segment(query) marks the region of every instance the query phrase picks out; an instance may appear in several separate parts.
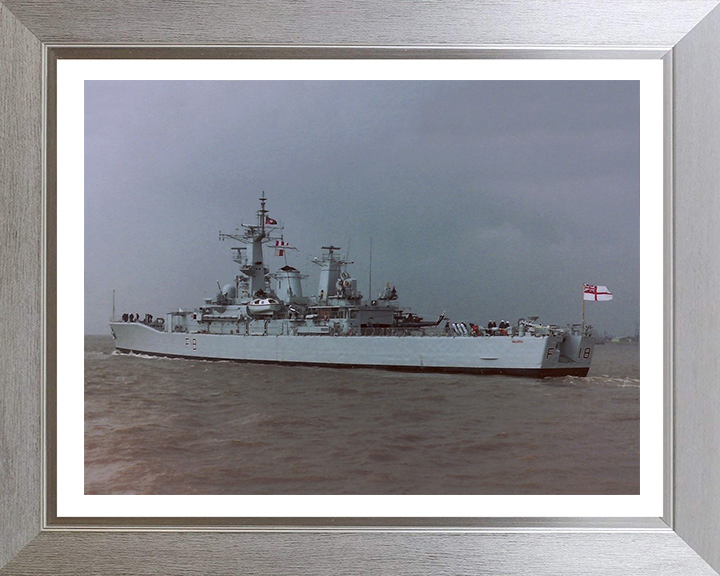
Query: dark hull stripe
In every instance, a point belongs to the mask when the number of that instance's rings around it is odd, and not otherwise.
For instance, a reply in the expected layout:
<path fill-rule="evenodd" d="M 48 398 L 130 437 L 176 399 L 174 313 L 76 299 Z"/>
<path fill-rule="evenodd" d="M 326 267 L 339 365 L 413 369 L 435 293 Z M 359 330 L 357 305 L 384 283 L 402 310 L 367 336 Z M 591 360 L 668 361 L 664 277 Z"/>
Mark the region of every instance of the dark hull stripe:
<path fill-rule="evenodd" d="M 462 373 L 488 375 L 495 375 L 499 374 L 517 376 L 539 378 L 569 376 L 586 377 L 590 367 L 561 367 L 550 369 L 526 369 L 475 367 L 445 367 L 423 366 L 352 364 L 261 360 L 226 358 L 207 357 L 158 353 L 135 350 L 117 348 L 118 352 L 126 354 L 138 354 L 169 358 L 179 358 L 191 360 L 216 361 L 229 361 L 242 363 L 263 364 L 271 364 L 291 366 L 308 366 L 353 369 L 377 369 L 406 372 L 439 373 Z"/>

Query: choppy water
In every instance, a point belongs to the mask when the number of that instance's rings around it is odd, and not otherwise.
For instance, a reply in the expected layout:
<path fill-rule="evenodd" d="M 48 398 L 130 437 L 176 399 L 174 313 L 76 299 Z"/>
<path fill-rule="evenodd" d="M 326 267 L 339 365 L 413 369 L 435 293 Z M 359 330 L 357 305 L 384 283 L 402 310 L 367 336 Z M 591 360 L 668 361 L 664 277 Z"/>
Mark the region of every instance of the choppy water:
<path fill-rule="evenodd" d="M 85 338 L 85 494 L 639 494 L 639 357 L 637 345 L 609 344 L 597 347 L 589 377 L 542 379 L 496 376 L 421 374 L 378 371 L 243 364 L 115 355 L 111 338 L 92 336 Z"/>

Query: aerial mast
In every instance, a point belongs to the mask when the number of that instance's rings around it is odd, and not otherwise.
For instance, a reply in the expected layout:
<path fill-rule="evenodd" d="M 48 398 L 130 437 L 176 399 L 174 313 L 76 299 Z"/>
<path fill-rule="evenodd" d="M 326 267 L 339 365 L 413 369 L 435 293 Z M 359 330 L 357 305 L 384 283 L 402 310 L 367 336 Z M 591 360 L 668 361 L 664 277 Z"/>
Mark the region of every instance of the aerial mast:
<path fill-rule="evenodd" d="M 268 211 L 265 207 L 266 201 L 265 194 L 263 190 L 262 195 L 259 199 L 261 203 L 261 209 L 257 211 L 258 218 L 258 222 L 261 232 L 264 234 L 267 215 Z"/>
<path fill-rule="evenodd" d="M 369 282 L 368 297 L 371 301 L 372 299 L 372 235 L 370 238 L 370 242 L 369 265 Z"/>

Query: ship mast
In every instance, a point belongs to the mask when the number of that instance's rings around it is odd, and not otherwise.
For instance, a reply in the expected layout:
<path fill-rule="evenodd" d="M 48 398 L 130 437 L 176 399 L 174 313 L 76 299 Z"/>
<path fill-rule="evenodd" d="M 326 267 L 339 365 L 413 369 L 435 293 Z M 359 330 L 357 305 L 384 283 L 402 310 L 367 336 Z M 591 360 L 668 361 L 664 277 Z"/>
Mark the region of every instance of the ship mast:
<path fill-rule="evenodd" d="M 265 194 L 263 190 L 262 195 L 259 199 L 261 203 L 261 209 L 257 211 L 258 223 L 262 233 L 264 236 L 266 220 L 266 216 L 268 212 L 265 207 L 266 201 Z"/>
<path fill-rule="evenodd" d="M 282 231 L 282 227 L 276 226 L 277 222 L 269 218 L 266 206 L 266 198 L 264 191 L 259 199 L 261 206 L 257 213 L 257 225 L 251 225 L 241 224 L 242 234 L 229 234 L 220 232 L 219 238 L 223 240 L 230 238 L 251 245 L 250 254 L 248 260 L 241 264 L 240 271 L 248 277 L 250 296 L 254 296 L 265 293 L 266 276 L 269 271 L 264 265 L 262 245 L 277 238 L 271 238 L 271 233 L 278 229 Z"/>
<path fill-rule="evenodd" d="M 334 253 L 342 248 L 332 245 L 321 247 L 328 252 L 322 255 L 321 259 L 315 258 L 311 261 L 320 267 L 320 272 L 318 292 L 318 299 L 322 302 L 327 301 L 327 297 L 336 295 L 336 284 L 341 275 L 342 267 L 347 264 L 352 264 L 345 258 L 336 258 Z"/>

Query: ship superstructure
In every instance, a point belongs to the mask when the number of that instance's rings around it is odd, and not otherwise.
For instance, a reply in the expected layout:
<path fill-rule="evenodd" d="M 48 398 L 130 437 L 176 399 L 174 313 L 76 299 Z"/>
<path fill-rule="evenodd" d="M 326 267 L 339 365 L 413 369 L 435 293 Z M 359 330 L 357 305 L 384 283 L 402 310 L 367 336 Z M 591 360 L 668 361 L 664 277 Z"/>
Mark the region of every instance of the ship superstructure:
<path fill-rule="evenodd" d="M 365 299 L 359 290 L 357 280 L 347 271 L 350 263 L 335 245 L 322 246 L 323 254 L 311 261 L 320 268 L 317 294 L 304 296 L 302 282 L 306 276 L 288 264 L 271 273 L 263 257 L 264 246 L 270 245 L 280 254 L 293 248 L 284 239 L 284 230 L 269 214 L 263 193 L 254 225 L 242 225 L 233 234 L 220 232 L 220 240 L 231 240 L 243 246 L 232 246 L 233 260 L 240 266 L 234 280 L 218 288 L 215 297 L 206 298 L 201 306 L 191 311 L 177 310 L 155 319 L 147 313 L 143 319 L 126 314 L 110 323 L 118 352 L 176 357 L 342 367 L 358 367 L 429 371 L 495 373 L 537 376 L 587 375 L 595 343 L 583 325 L 572 325 L 564 328 L 537 323 L 538 318 L 519 319 L 513 326 L 508 323 L 486 327 L 445 319 L 443 313 L 432 322 L 400 307 L 397 288 L 387 283 L 375 299 Z"/>

